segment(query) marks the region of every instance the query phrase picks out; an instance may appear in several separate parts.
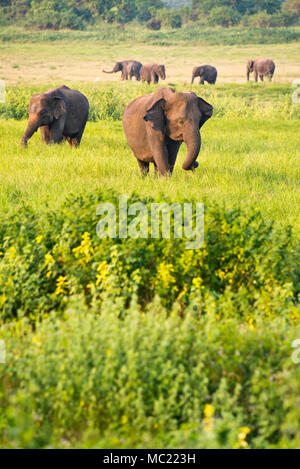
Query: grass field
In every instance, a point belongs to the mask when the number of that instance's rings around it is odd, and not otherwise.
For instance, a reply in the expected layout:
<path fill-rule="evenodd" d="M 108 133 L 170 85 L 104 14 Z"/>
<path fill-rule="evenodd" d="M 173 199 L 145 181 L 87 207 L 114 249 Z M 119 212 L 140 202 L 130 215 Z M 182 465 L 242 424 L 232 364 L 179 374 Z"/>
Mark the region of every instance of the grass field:
<path fill-rule="evenodd" d="M 120 31 L 127 39 L 123 45 L 116 45 L 115 30 L 107 30 L 107 39 L 100 41 L 92 30 L 84 32 L 35 33 L 20 32 L 23 42 L 6 29 L 0 33 L 0 76 L 7 81 L 7 102 L 0 105 L 0 338 L 6 342 L 6 363 L 0 364 L 0 447 L 27 448 L 300 448 L 300 365 L 292 360 L 293 342 L 300 337 L 299 281 L 300 139 L 300 107 L 291 101 L 291 80 L 300 77 L 299 43 L 242 45 L 187 44 L 186 31 L 175 33 L 172 47 L 170 34 L 163 32 L 166 45 L 137 42 L 129 49 L 132 31 Z M 214 115 L 202 128 L 202 145 L 197 172 L 191 174 L 180 169 L 187 149 L 182 145 L 173 178 L 159 179 L 152 169 L 150 176 L 142 179 L 137 163 L 126 142 L 120 121 L 126 104 L 135 97 L 156 89 L 137 82 L 122 83 L 118 76 L 105 77 L 99 72 L 117 59 L 131 56 L 147 61 L 163 58 L 169 74 L 164 85 L 173 84 L 177 90 L 193 90 L 214 106 Z M 203 202 L 205 206 L 205 242 L 202 250 L 188 251 L 182 239 L 97 239 L 97 203 L 107 201 L 117 204 L 120 193 L 127 196 L 131 202 Z M 63 83 L 83 91 L 91 102 L 91 111 L 80 149 L 71 149 L 68 145 L 44 146 L 37 132 L 23 150 L 19 144 L 26 125 L 27 103 L 32 93 Z M 246 84 L 244 69 L 248 56 L 271 55 L 278 65 L 273 84 Z M 191 68 L 199 61 L 217 64 L 221 81 L 215 86 L 187 85 Z M 229 42 L 231 33 L 220 32 Z"/>
<path fill-rule="evenodd" d="M 226 33 L 221 30 L 204 31 L 198 39 L 199 29 L 153 33 L 133 28 L 127 33 L 119 29 L 112 28 L 107 36 L 101 29 L 88 32 L 26 32 L 13 29 L 0 33 L 0 78 L 6 80 L 8 84 L 33 84 L 73 81 L 95 82 L 96 79 L 102 82 L 118 82 L 121 77 L 117 74 L 108 76 L 102 72 L 103 68 L 109 71 L 116 60 L 134 59 L 145 63 L 156 62 L 165 64 L 168 82 L 175 83 L 182 81 L 190 82 L 193 67 L 207 63 L 217 67 L 220 82 L 230 82 L 243 83 L 246 79 L 246 64 L 249 59 L 260 57 L 270 57 L 276 62 L 275 83 L 290 83 L 294 79 L 300 77 L 299 39 L 288 43 L 279 35 L 276 43 L 276 35 L 271 43 L 267 43 L 268 29 L 256 33 L 256 37 L 262 37 L 262 43 L 256 44 L 250 37 L 247 42 L 238 42 L 240 38 L 246 30 L 230 30 Z M 232 40 L 227 46 L 222 35 L 231 34 Z M 217 40 L 212 43 L 207 39 L 211 36 Z M 163 39 L 167 34 L 168 40 Z"/>

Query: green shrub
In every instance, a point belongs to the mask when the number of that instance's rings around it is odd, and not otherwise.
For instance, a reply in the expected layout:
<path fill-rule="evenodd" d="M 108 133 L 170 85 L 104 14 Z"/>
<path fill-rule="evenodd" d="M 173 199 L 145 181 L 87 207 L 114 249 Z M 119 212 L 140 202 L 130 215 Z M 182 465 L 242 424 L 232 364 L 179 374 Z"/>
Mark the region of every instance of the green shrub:
<path fill-rule="evenodd" d="M 223 311 L 228 316 L 220 322 L 214 306 L 213 295 L 206 315 L 200 314 L 191 306 L 181 318 L 176 309 L 169 316 L 157 300 L 150 304 L 144 315 L 134 300 L 126 313 L 120 303 L 107 299 L 99 316 L 99 310 L 89 311 L 79 299 L 74 300 L 61 319 L 52 313 L 32 329 L 25 319 L 3 326 L 2 335 L 7 345 L 7 363 L 2 371 L 0 386 L 0 446 L 19 448 L 70 447 L 125 448 L 139 447 L 197 448 L 262 448 L 281 447 L 298 448 L 300 443 L 299 422 L 299 392 L 300 368 L 291 361 L 291 344 L 298 333 L 286 323 L 284 310 L 273 323 L 258 318 L 256 325 L 231 317 L 234 312 L 228 309 L 228 299 L 223 299 Z"/>
<path fill-rule="evenodd" d="M 187 306 L 196 298 L 204 312 L 207 308 L 207 298 L 212 295 L 221 300 L 225 292 L 231 304 L 239 314 L 250 316 L 256 311 L 263 317 L 274 318 L 286 309 L 292 320 L 293 303 L 299 291 L 299 277 L 297 273 L 299 262 L 299 252 L 296 248 L 290 230 L 284 230 L 280 233 L 258 213 L 245 214 L 240 210 L 229 211 L 208 204 L 206 211 L 205 244 L 202 250 L 187 251 L 184 240 L 168 239 L 98 239 L 96 233 L 97 218 L 96 213 L 97 202 L 110 200 L 117 206 L 119 197 L 108 192 L 70 200 L 57 212 L 47 212 L 41 217 L 30 210 L 23 209 L 15 215 L 3 220 L 0 229 L 0 305 L 3 318 L 11 318 L 21 315 L 38 318 L 41 313 L 55 309 L 63 311 L 73 295 L 83 295 L 87 303 L 101 306 L 106 297 L 121 302 L 126 306 L 137 296 L 138 302 L 144 306 L 158 296 L 169 310 L 176 302 L 181 307 Z M 134 196 L 127 203 L 135 202 L 138 197 Z"/>
<path fill-rule="evenodd" d="M 275 119 L 279 117 L 286 119 L 300 119 L 300 108 L 295 104 L 291 103 L 291 88 L 286 85 L 272 85 L 267 89 L 263 89 L 255 84 L 239 85 L 220 85 L 213 88 L 202 88 L 200 93 L 197 84 L 192 89 L 214 105 L 214 118 L 223 117 L 238 117 L 246 118 L 251 117 Z M 156 91 L 156 86 L 141 85 L 135 88 L 130 82 L 109 86 L 105 84 L 89 85 L 73 85 L 88 97 L 90 105 L 89 121 L 94 122 L 104 120 L 120 120 L 123 115 L 125 108 L 130 101 L 143 94 Z M 45 86 L 33 87 L 7 86 L 7 103 L 0 103 L 0 118 L 28 119 L 28 105 L 32 94 L 46 91 L 49 87 Z M 186 91 L 186 87 L 182 83 L 176 86 L 177 91 Z"/>
<path fill-rule="evenodd" d="M 220 6 L 214 8 L 210 10 L 208 17 L 208 24 L 213 25 L 211 26 L 217 25 L 225 27 L 230 27 L 236 25 L 240 22 L 241 17 L 239 13 L 234 9 L 230 7 L 224 6 Z"/>
<path fill-rule="evenodd" d="M 163 26 L 175 29 L 181 28 L 182 24 L 182 20 L 181 17 L 176 11 L 167 9 L 168 8 L 163 8 L 165 9 L 162 9 L 157 12 L 157 16 L 161 21 Z"/>

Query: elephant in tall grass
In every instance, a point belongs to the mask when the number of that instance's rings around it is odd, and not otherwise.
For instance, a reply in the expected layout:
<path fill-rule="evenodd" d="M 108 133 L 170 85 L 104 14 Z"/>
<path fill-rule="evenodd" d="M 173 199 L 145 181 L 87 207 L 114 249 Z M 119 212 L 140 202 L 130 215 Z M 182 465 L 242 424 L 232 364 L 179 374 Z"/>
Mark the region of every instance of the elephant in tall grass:
<path fill-rule="evenodd" d="M 249 81 L 250 73 L 254 72 L 255 80 L 257 83 L 259 75 L 260 81 L 264 81 L 264 76 L 265 76 L 269 77 L 269 81 L 271 81 L 274 74 L 275 68 L 275 64 L 272 59 L 266 58 L 261 58 L 259 59 L 253 60 L 249 60 L 247 64 L 247 81 Z"/>
<path fill-rule="evenodd" d="M 203 65 L 198 67 L 194 67 L 192 74 L 192 79 L 191 83 L 193 84 L 196 77 L 200 77 L 200 84 L 203 85 L 205 81 L 210 84 L 214 84 L 216 83 L 217 75 L 217 69 L 214 67 L 210 65 Z"/>
<path fill-rule="evenodd" d="M 44 143 L 59 143 L 65 139 L 69 142 L 71 146 L 78 147 L 81 141 L 88 117 L 89 111 L 89 104 L 88 99 L 80 92 L 63 86 L 58 88 L 50 89 L 44 93 L 34 94 L 31 98 L 29 106 L 29 118 L 27 128 L 22 138 L 21 143 L 23 147 L 26 147 L 28 141 L 36 131 L 40 128 Z"/>
<path fill-rule="evenodd" d="M 142 174 L 147 174 L 149 170 L 149 164 L 153 163 L 158 173 L 163 176 L 172 174 L 180 146 L 184 141 L 187 146 L 187 155 L 182 167 L 185 170 L 193 170 L 199 166 L 197 159 L 201 146 L 200 130 L 203 125 L 213 114 L 213 107 L 193 92 L 176 92 L 172 89 L 167 87 L 161 87 L 154 93 L 141 96 L 132 101 L 125 110 L 123 118 L 123 125 L 126 138 L 138 162 Z"/>
<path fill-rule="evenodd" d="M 166 78 L 166 74 L 165 67 L 163 64 L 157 64 L 151 63 L 153 64 L 149 64 L 143 65 L 143 66 L 140 71 L 140 76 L 142 81 L 146 81 L 149 85 L 152 81 L 152 83 L 157 84 L 159 81 L 159 77 L 163 80 L 167 79 Z"/>
<path fill-rule="evenodd" d="M 109 74 L 116 73 L 120 71 L 122 72 L 121 76 L 122 80 L 131 80 L 133 76 L 134 77 L 135 77 L 137 81 L 140 81 L 140 71 L 142 67 L 142 65 L 140 62 L 132 60 L 126 60 L 124 61 L 116 62 L 112 70 L 111 71 L 107 71 L 103 70 L 103 72 Z"/>

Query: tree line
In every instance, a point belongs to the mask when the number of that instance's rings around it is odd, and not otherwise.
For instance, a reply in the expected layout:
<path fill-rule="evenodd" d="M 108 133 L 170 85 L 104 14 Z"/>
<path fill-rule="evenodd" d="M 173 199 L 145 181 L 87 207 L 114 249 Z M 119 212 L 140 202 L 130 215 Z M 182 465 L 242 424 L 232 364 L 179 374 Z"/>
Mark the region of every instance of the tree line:
<path fill-rule="evenodd" d="M 179 28 L 185 23 L 196 22 L 200 25 L 229 27 L 240 24 L 244 26 L 262 27 L 281 26 L 287 26 L 299 23 L 300 13 L 300 0 L 164 0 L 0 0 L 0 24 L 13 23 L 19 23 L 41 29 L 60 29 L 64 28 L 79 29 L 85 29 L 88 25 L 96 23 L 101 20 L 106 22 L 123 24 L 135 21 L 143 24 L 147 23 L 148 27 L 158 30 L 161 26 Z"/>

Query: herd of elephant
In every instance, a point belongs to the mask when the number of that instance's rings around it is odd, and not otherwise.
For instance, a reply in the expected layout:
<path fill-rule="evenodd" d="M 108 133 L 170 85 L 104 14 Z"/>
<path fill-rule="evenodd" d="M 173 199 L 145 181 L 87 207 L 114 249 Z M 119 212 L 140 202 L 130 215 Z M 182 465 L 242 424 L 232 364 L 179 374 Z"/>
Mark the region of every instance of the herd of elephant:
<path fill-rule="evenodd" d="M 133 76 L 138 81 L 157 84 L 160 79 L 165 80 L 166 76 L 165 65 L 152 63 L 144 65 L 140 62 L 133 60 L 128 60 L 124 61 L 116 62 L 112 70 L 108 71 L 103 70 L 104 73 L 112 74 L 113 73 L 121 72 L 122 80 L 132 80 Z M 272 59 L 264 58 L 253 60 L 249 60 L 246 67 L 247 73 L 247 79 L 249 82 L 250 73 L 254 72 L 255 81 L 258 81 L 258 76 L 262 82 L 265 76 L 267 76 L 271 82 L 275 69 L 275 64 Z M 217 70 L 214 66 L 208 65 L 193 67 L 191 84 L 193 84 L 196 77 L 198 76 L 202 85 L 206 82 L 210 84 L 215 84 L 217 79 Z"/>
<path fill-rule="evenodd" d="M 184 170 L 195 170 L 199 165 L 197 161 L 201 146 L 201 140 L 200 129 L 213 113 L 213 106 L 192 92 L 177 92 L 169 87 L 160 87 L 154 93 L 142 95 L 128 104 L 124 112 L 123 121 L 124 132 L 130 147 L 138 162 L 142 175 L 148 174 L 150 163 L 153 163 L 157 174 L 163 176 L 172 175 L 181 143 L 185 142 L 187 146 L 187 156 L 182 166 Z M 66 139 L 72 147 L 79 147 L 89 113 L 89 101 L 81 92 L 62 86 L 32 96 L 29 105 L 29 121 L 21 142 L 23 147 L 27 147 L 27 142 L 40 127 L 42 139 L 46 144 L 59 143 Z M 247 77 L 253 70 L 256 77 L 267 75 L 272 78 L 275 67 L 274 63 L 267 58 L 263 61 L 250 61 L 247 67 Z M 149 68 L 149 72 L 152 80 L 156 73 L 153 69 Z M 127 73 L 134 73 L 137 69 L 131 68 L 126 71 L 125 78 Z M 204 79 L 201 74 L 200 80 Z"/>

